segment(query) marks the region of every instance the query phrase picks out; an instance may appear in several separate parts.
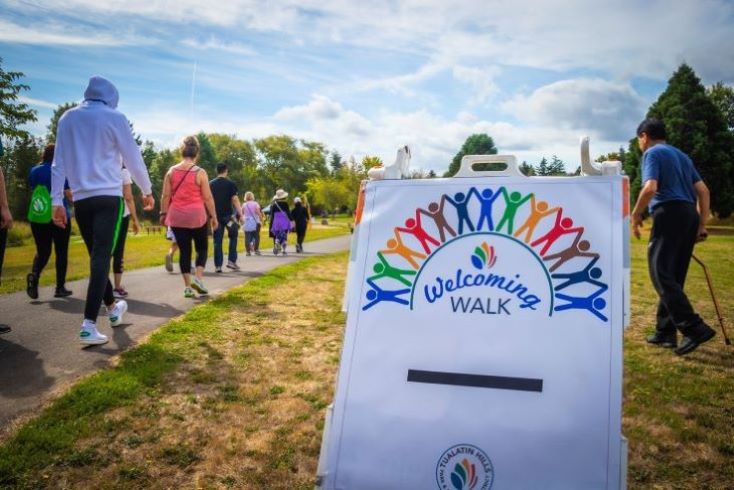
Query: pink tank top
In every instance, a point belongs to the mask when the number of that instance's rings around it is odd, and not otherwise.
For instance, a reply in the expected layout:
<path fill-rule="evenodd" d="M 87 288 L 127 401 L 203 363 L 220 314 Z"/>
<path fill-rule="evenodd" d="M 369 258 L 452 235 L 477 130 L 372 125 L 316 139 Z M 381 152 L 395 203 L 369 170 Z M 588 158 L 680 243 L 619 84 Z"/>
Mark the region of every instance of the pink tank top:
<path fill-rule="evenodd" d="M 207 222 L 207 215 L 200 186 L 196 182 L 196 176 L 199 170 L 197 166 L 188 170 L 178 169 L 174 169 L 171 174 L 171 187 L 172 197 L 168 209 L 166 217 L 166 223 L 168 226 L 181 228 L 200 228 Z"/>

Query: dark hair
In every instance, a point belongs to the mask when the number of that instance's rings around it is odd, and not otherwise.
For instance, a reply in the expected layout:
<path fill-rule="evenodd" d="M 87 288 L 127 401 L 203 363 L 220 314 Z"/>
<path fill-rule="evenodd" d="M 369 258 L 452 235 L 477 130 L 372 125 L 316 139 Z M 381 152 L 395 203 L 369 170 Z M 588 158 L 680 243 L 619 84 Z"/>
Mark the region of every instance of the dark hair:
<path fill-rule="evenodd" d="M 224 163 L 218 163 L 216 166 L 216 170 L 217 174 L 221 174 L 227 171 L 228 170 L 228 166 Z"/>
<path fill-rule="evenodd" d="M 49 161 L 53 161 L 55 149 L 55 145 L 53 144 L 49 144 L 45 146 L 43 153 L 42 161 L 45 162 Z"/>
<path fill-rule="evenodd" d="M 641 122 L 637 129 L 636 133 L 638 137 L 645 133 L 653 140 L 662 140 L 666 139 L 666 131 L 664 123 L 660 119 L 654 118 L 647 118 Z"/>

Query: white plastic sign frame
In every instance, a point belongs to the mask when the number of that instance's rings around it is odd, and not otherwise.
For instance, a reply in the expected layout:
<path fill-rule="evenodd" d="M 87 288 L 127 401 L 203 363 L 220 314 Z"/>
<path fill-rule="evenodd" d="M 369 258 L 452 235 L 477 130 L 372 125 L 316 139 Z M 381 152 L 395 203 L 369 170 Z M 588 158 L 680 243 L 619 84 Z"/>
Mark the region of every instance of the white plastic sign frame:
<path fill-rule="evenodd" d="M 623 489 L 625 449 L 621 434 L 622 371 L 622 334 L 625 321 L 627 186 L 626 176 L 536 178 L 490 177 L 369 182 L 364 189 L 361 223 L 356 227 L 347 295 L 347 324 L 333 413 L 327 422 L 320 468 L 321 489 L 401 489 L 488 490 L 492 488 Z M 505 159 L 510 174 L 517 164 Z"/>

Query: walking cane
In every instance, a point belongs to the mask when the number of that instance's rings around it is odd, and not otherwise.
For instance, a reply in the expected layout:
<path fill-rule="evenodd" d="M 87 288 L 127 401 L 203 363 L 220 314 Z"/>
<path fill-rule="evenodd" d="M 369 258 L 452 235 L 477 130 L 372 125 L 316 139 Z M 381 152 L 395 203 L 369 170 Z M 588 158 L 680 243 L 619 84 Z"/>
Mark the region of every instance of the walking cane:
<path fill-rule="evenodd" d="M 702 268 L 707 281 L 708 286 L 715 308 L 715 309 L 724 339 L 726 345 L 731 345 L 731 342 L 729 338 L 725 327 L 724 322 L 717 299 L 715 295 L 713 285 L 707 268 L 705 264 L 698 258 L 693 254 L 692 257 Z"/>

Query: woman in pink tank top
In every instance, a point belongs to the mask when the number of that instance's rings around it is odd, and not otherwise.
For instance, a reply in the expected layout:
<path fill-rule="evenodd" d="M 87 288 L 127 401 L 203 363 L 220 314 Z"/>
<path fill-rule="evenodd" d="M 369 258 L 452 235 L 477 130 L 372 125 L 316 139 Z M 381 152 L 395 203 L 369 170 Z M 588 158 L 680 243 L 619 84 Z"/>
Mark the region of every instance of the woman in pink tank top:
<path fill-rule="evenodd" d="M 171 228 L 179 248 L 179 263 L 185 286 L 184 297 L 194 297 L 193 289 L 200 294 L 208 294 L 208 290 L 204 287 L 202 279 L 207 257 L 209 225 L 215 229 L 218 225 L 208 177 L 205 171 L 196 165 L 199 152 L 199 144 L 196 136 L 189 136 L 184 139 L 181 147 L 182 161 L 170 168 L 164 179 L 161 203 L 160 223 Z M 192 241 L 196 250 L 196 269 L 194 279 L 191 278 Z"/>

